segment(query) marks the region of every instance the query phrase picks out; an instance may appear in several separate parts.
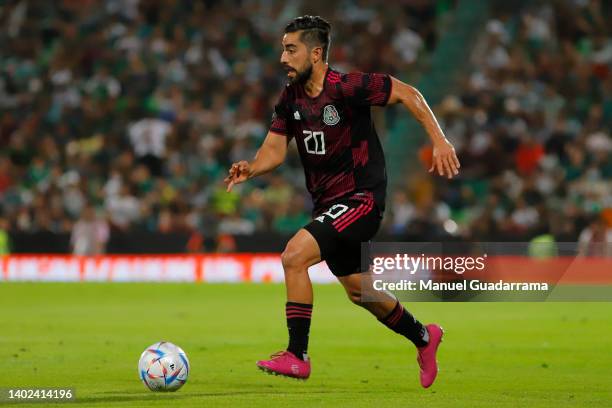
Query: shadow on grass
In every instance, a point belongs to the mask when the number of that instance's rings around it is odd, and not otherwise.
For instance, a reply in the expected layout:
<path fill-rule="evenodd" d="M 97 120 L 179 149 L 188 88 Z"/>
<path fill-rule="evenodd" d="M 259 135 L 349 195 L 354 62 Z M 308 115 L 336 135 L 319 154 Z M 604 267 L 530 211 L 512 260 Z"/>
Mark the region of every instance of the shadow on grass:
<path fill-rule="evenodd" d="M 243 391 L 212 392 L 192 393 L 164 393 L 148 394 L 144 393 L 116 395 L 102 395 L 86 397 L 77 397 L 74 403 L 81 404 L 105 404 L 117 402 L 134 402 L 138 401 L 147 402 L 154 402 L 167 400 L 178 401 L 187 399 L 224 397 L 256 395 L 260 396 L 269 395 L 280 396 L 278 395 L 315 394 L 329 394 L 338 391 L 324 390 L 317 391 L 311 390 L 303 390 L 279 393 L 278 390 L 260 391 Z M 106 394 L 113 394 L 111 391 Z"/>

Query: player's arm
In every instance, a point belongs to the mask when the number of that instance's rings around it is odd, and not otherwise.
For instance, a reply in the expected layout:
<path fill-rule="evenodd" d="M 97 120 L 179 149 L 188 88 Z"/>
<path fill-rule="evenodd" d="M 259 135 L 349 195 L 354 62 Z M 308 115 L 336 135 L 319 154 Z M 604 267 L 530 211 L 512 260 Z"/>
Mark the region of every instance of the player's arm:
<path fill-rule="evenodd" d="M 411 113 L 416 120 L 424 127 L 433 145 L 433 158 L 432 165 L 429 171 L 433 172 L 436 168 L 440 176 L 446 175 L 449 179 L 458 174 L 460 164 L 453 146 L 446 138 L 435 117 L 429 106 L 421 93 L 415 88 L 391 76 L 392 83 L 391 92 L 389 97 L 388 104 L 402 103 Z"/>
<path fill-rule="evenodd" d="M 287 136 L 270 131 L 267 135 L 262 145 L 257 152 L 254 158 L 250 163 L 247 161 L 242 161 L 233 164 L 229 170 L 229 174 L 224 181 L 227 185 L 227 191 L 229 192 L 235 184 L 239 184 L 249 179 L 268 172 L 272 171 L 284 162 L 287 152 Z"/>

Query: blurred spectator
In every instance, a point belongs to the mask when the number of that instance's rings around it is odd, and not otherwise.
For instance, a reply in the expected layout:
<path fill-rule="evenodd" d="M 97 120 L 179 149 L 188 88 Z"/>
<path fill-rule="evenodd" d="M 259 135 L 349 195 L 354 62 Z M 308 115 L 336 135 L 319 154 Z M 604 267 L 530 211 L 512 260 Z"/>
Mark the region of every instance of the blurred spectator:
<path fill-rule="evenodd" d="M 236 213 L 232 213 L 223 217 L 219 223 L 218 227 L 218 231 L 220 234 L 237 235 L 247 235 L 252 234 L 255 230 L 255 224 L 249 220 L 242 218 Z"/>
<path fill-rule="evenodd" d="M 105 205 L 111 222 L 113 226 L 122 230 L 126 230 L 135 222 L 139 219 L 140 213 L 140 209 L 139 202 L 136 197 L 132 194 L 130 186 L 124 183 L 120 188 L 119 194 L 108 197 Z"/>
<path fill-rule="evenodd" d="M 612 228 L 608 226 L 602 217 L 597 217 L 580 233 L 578 241 L 579 247 L 579 254 L 583 256 L 603 256 L 612 257 Z"/>
<path fill-rule="evenodd" d="M 190 234 L 186 247 L 187 247 L 187 252 L 192 253 L 200 253 L 204 252 L 205 247 L 204 246 L 204 237 L 199 231 L 195 230 Z"/>
<path fill-rule="evenodd" d="M 304 210 L 304 196 L 300 195 L 296 195 L 279 207 L 276 208 L 278 212 L 273 226 L 275 231 L 285 234 L 291 234 L 303 227 L 310 222 L 311 218 Z"/>
<path fill-rule="evenodd" d="M 217 238 L 215 252 L 222 253 L 231 253 L 236 252 L 237 247 L 236 240 L 232 235 L 228 234 L 219 234 Z"/>
<path fill-rule="evenodd" d="M 166 152 L 166 140 L 172 128 L 170 124 L 163 120 L 149 118 L 145 118 L 129 125 L 128 130 L 129 137 L 139 162 L 143 163 L 149 170 L 152 175 L 158 177 L 162 175 L 163 163 Z"/>
<path fill-rule="evenodd" d="M 398 234 L 403 232 L 410 223 L 416 216 L 416 210 L 414 206 L 410 201 L 406 192 L 402 191 L 398 191 L 393 194 L 391 205 L 391 213 L 389 229 L 392 234 Z"/>
<path fill-rule="evenodd" d="M 104 254 L 105 250 L 110 234 L 109 226 L 104 218 L 97 215 L 94 207 L 88 205 L 84 209 L 81 216 L 72 229 L 71 240 L 71 246 L 74 255 L 97 255 Z"/>

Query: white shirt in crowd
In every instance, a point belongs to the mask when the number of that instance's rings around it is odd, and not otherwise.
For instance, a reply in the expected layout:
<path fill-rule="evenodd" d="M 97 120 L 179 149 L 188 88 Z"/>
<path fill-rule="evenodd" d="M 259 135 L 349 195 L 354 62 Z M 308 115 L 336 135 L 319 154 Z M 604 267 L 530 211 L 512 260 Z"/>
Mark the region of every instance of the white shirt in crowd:
<path fill-rule="evenodd" d="M 131 223 L 138 220 L 140 213 L 139 201 L 134 196 L 128 195 L 117 195 L 108 197 L 106 201 L 106 209 L 109 215 L 110 220 L 116 225 L 122 228 L 126 228 L 130 226 Z"/>
<path fill-rule="evenodd" d="M 108 225 L 105 220 L 101 219 L 87 220 L 81 219 L 73 227 L 71 238 L 71 242 L 73 249 L 73 253 L 76 255 L 98 255 L 104 253 L 106 244 L 110 236 L 110 230 Z"/>
<path fill-rule="evenodd" d="M 138 157 L 142 157 L 148 155 L 152 155 L 161 158 L 165 155 L 166 149 L 166 138 L 170 133 L 172 128 L 170 124 L 164 120 L 151 118 L 145 118 L 131 124 L 128 129 L 128 134 L 134 150 Z"/>

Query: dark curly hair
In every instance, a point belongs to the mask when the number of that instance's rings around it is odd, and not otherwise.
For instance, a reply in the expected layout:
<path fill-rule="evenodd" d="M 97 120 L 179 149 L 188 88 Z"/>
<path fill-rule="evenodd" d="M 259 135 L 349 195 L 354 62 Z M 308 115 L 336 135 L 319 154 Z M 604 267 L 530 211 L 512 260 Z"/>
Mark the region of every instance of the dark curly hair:
<path fill-rule="evenodd" d="M 331 41 L 331 24 L 321 17 L 317 16 L 306 15 L 295 18 L 285 28 L 285 33 L 289 33 L 301 31 L 300 40 L 306 44 L 311 48 L 317 46 L 321 46 L 323 50 L 323 59 L 326 63 L 328 56 L 328 52 Z"/>

